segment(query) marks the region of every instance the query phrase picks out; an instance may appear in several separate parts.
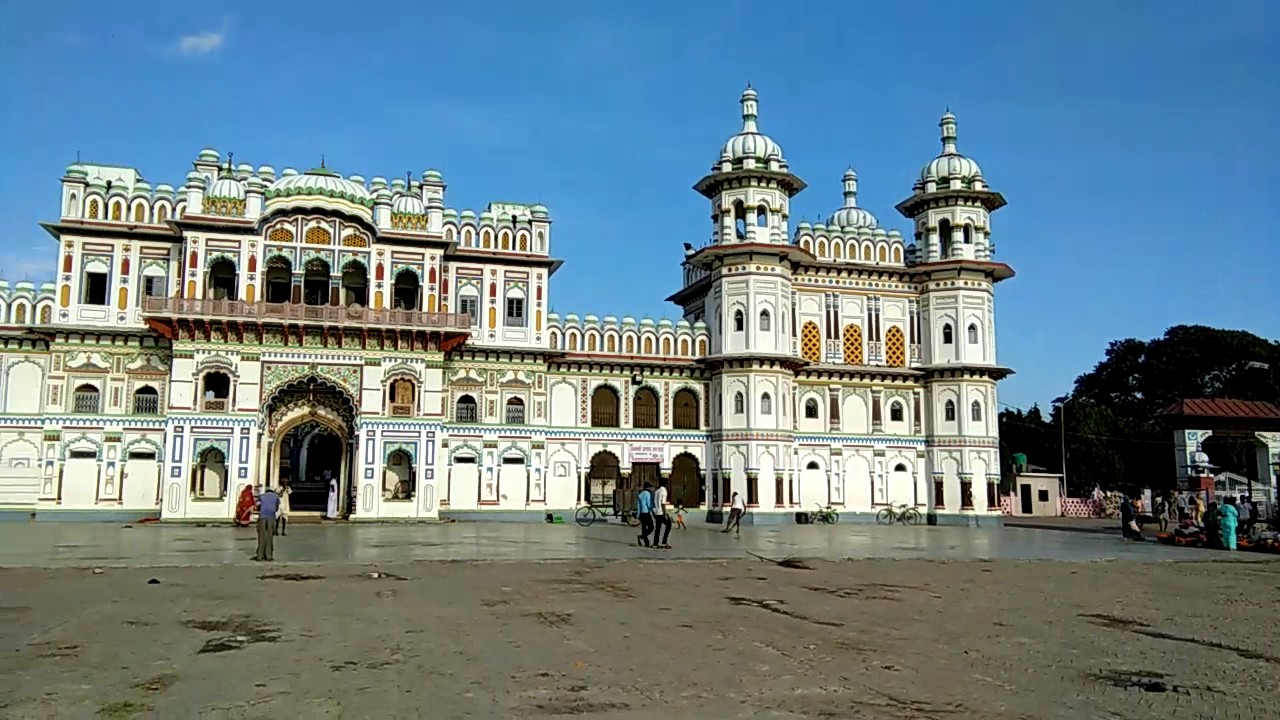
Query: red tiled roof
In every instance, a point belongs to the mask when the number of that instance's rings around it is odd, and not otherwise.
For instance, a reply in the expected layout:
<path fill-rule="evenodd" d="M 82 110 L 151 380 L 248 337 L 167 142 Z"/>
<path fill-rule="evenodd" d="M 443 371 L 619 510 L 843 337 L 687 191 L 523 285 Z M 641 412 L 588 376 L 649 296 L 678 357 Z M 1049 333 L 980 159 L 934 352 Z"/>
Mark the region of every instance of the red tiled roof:
<path fill-rule="evenodd" d="M 1164 416 L 1203 417 L 1237 419 L 1280 420 L 1280 408 L 1270 402 L 1223 399 L 1186 399 L 1175 402 L 1157 413 Z"/>

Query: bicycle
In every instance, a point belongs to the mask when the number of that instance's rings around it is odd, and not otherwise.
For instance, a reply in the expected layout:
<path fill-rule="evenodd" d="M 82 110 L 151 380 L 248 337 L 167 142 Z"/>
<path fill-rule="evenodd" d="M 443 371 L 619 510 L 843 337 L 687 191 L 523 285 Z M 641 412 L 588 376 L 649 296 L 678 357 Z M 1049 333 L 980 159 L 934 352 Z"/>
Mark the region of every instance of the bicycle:
<path fill-rule="evenodd" d="M 887 507 L 877 512 L 876 517 L 877 524 L 884 525 L 891 525 L 897 523 L 909 525 L 916 525 L 920 522 L 921 516 L 919 511 L 914 507 L 908 504 L 904 503 L 896 506 Z"/>
<path fill-rule="evenodd" d="M 839 519 L 838 513 L 830 506 L 823 507 L 819 504 L 817 512 L 811 514 L 812 522 L 822 524 L 836 524 Z"/>
<path fill-rule="evenodd" d="M 579 526 L 588 527 L 597 522 L 607 522 L 609 516 L 615 514 L 607 510 L 589 504 L 578 508 L 575 514 L 575 521 Z M 616 514 L 627 526 L 636 527 L 640 525 L 636 512 L 632 510 Z"/>

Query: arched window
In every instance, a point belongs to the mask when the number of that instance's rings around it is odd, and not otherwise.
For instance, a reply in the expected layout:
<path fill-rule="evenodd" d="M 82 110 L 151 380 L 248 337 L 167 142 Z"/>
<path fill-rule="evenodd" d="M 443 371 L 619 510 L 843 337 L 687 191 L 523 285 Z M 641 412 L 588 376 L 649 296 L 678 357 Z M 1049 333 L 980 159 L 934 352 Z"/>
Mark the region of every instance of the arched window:
<path fill-rule="evenodd" d="M 478 406 L 475 398 L 468 394 L 464 394 L 457 399 L 455 405 L 455 421 L 462 423 L 473 423 L 478 422 Z"/>
<path fill-rule="evenodd" d="M 772 415 L 772 400 L 771 395 L 767 392 L 762 394 L 760 402 L 760 411 L 761 415 Z"/>
<path fill-rule="evenodd" d="M 969 344 L 977 344 L 979 340 L 978 337 L 978 329 L 976 324 L 970 324 L 967 329 L 968 341 Z"/>
<path fill-rule="evenodd" d="M 949 323 L 945 323 L 942 328 L 942 343 L 945 345 L 953 344 L 953 331 L 952 327 Z"/>
<path fill-rule="evenodd" d="M 560 344 L 560 334 L 553 332 L 549 334 L 549 344 L 551 349 L 561 349 Z"/>
<path fill-rule="evenodd" d="M 609 353 L 615 353 L 617 350 L 617 345 L 616 336 L 612 334 L 606 336 L 605 341 L 605 351 Z"/>
<path fill-rule="evenodd" d="M 52 313 L 52 307 L 46 304 L 39 312 L 39 322 L 42 324 L 47 324 L 51 323 Z"/>
<path fill-rule="evenodd" d="M 617 393 L 611 386 L 601 385 L 594 390 L 591 397 L 591 427 L 619 427 L 619 398 Z"/>
<path fill-rule="evenodd" d="M 633 403 L 633 424 L 634 428 L 654 429 L 659 428 L 658 395 L 650 388 L 642 387 L 635 392 Z"/>
<path fill-rule="evenodd" d="M 97 387 L 89 384 L 77 386 L 73 393 L 73 403 L 72 412 L 79 414 L 93 414 L 101 412 L 100 393 Z"/>
<path fill-rule="evenodd" d="M 306 262 L 304 267 L 303 286 L 303 300 L 306 305 L 315 306 L 328 305 L 330 300 L 330 264 L 321 258 L 312 258 Z"/>
<path fill-rule="evenodd" d="M 810 320 L 804 323 L 801 330 L 800 346 L 802 358 L 811 362 L 820 362 L 822 358 L 822 349 L 821 334 L 817 324 L 814 321 Z"/>
<path fill-rule="evenodd" d="M 768 214 L 765 206 L 762 205 L 757 208 L 756 217 L 756 227 L 767 227 L 768 221 Z"/>
<path fill-rule="evenodd" d="M 735 310 L 733 318 L 733 326 L 735 332 L 743 332 L 745 329 L 745 316 L 741 309 Z"/>
<path fill-rule="evenodd" d="M 952 227 L 950 221 L 946 219 L 941 219 L 938 225 L 938 228 L 941 258 L 945 259 L 951 256 L 952 234 Z"/>
<path fill-rule="evenodd" d="M 890 406 L 890 420 L 893 422 L 901 422 L 904 418 L 904 409 L 902 403 L 895 400 Z"/>
<path fill-rule="evenodd" d="M 819 405 L 816 399 L 810 398 L 806 400 L 804 407 L 804 417 L 807 419 L 819 419 Z"/>
<path fill-rule="evenodd" d="M 392 381 L 388 387 L 388 414 L 393 417 L 410 417 L 414 416 L 415 394 L 414 382 L 406 378 L 400 378 Z"/>
<path fill-rule="evenodd" d="M 16 324 L 25 324 L 27 319 L 27 306 L 24 304 L 19 304 L 14 308 L 13 315 L 13 322 Z"/>
<path fill-rule="evenodd" d="M 64 215 L 70 217 L 77 217 L 79 213 L 79 203 L 77 195 L 73 192 L 69 196 Z"/>
<path fill-rule="evenodd" d="M 518 397 L 511 397 L 506 401 L 505 408 L 505 423 L 509 425 L 523 425 L 526 421 L 526 406 L 523 400 Z"/>
<path fill-rule="evenodd" d="M 368 305 L 368 272 L 363 263 L 355 260 L 349 260 L 343 267 L 341 280 L 342 292 L 342 304 L 346 306 L 354 305 L 364 307 Z"/>
<path fill-rule="evenodd" d="M 163 224 L 168 221 L 168 206 L 162 205 L 156 208 L 156 224 Z"/>
<path fill-rule="evenodd" d="M 149 386 L 144 386 L 139 388 L 134 392 L 132 412 L 136 415 L 158 415 L 160 411 L 158 391 L 154 388 Z"/>
<path fill-rule="evenodd" d="M 404 310 L 417 310 L 419 303 L 420 280 L 418 274 L 409 268 L 403 268 L 396 273 L 392 292 L 394 308 Z M 473 317 L 473 324 L 477 321 Z"/>
<path fill-rule="evenodd" d="M 743 414 L 745 411 L 745 398 L 743 393 L 737 392 L 734 397 L 733 408 L 734 414 Z"/>
<path fill-rule="evenodd" d="M 110 219 L 114 221 L 121 221 L 123 218 L 123 203 L 119 202 L 112 202 L 110 208 Z"/>
<path fill-rule="evenodd" d="M 276 255 L 267 260 L 267 269 L 265 277 L 266 287 L 266 302 L 271 303 L 288 303 L 292 301 L 291 295 L 292 289 L 292 265 L 286 257 Z"/>
<path fill-rule="evenodd" d="M 209 267 L 207 275 L 206 298 L 217 300 L 236 300 L 238 287 L 237 271 L 234 262 L 226 258 L 221 258 L 212 263 Z"/>
<path fill-rule="evenodd" d="M 978 400 L 974 400 L 971 405 L 971 420 L 974 422 L 981 422 L 983 413 L 981 404 Z"/>
<path fill-rule="evenodd" d="M 635 354 L 635 336 L 627 336 L 625 339 L 625 353 L 631 355 Z"/>
<path fill-rule="evenodd" d="M 231 381 L 229 375 L 224 372 L 215 370 L 205 373 L 202 378 L 201 387 L 201 407 L 206 412 L 226 412 L 229 408 Z"/>
<path fill-rule="evenodd" d="M 971 225 L 966 223 L 962 228 L 962 240 L 964 244 L 971 244 L 973 241 L 973 229 Z"/>
<path fill-rule="evenodd" d="M 950 400 L 946 400 L 944 407 L 944 420 L 948 422 L 954 422 L 956 419 L 956 407 L 954 401 Z"/>
<path fill-rule="evenodd" d="M 586 351 L 593 353 L 597 351 L 597 334 L 593 332 L 588 332 L 586 336 Z"/>
<path fill-rule="evenodd" d="M 698 429 L 699 425 L 698 418 L 698 401 L 696 396 L 691 390 L 681 389 L 676 392 L 672 400 L 674 406 L 673 419 L 673 428 L 678 429 Z"/>
<path fill-rule="evenodd" d="M 740 201 L 734 203 L 734 214 L 735 230 L 737 239 L 742 240 L 746 238 L 746 221 L 744 204 Z"/>
<path fill-rule="evenodd" d="M 765 309 L 760 311 L 759 322 L 759 330 L 762 332 L 769 332 L 771 329 L 771 318 L 769 310 Z"/>
<path fill-rule="evenodd" d="M 87 218 L 96 220 L 99 219 L 100 209 L 100 205 L 98 199 L 94 198 L 89 201 L 88 208 L 86 215 Z"/>
<path fill-rule="evenodd" d="M 142 203 L 138 203 L 134 209 L 134 223 L 146 223 L 146 206 Z"/>

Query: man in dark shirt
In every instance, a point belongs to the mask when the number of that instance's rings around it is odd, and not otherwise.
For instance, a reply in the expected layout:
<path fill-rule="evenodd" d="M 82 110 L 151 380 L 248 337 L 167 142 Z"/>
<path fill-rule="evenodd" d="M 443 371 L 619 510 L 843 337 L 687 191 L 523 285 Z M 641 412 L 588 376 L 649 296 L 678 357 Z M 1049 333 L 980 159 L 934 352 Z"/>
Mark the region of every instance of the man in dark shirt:
<path fill-rule="evenodd" d="M 256 553 L 253 559 L 257 561 L 273 561 L 273 544 L 276 520 L 279 507 L 279 496 L 272 487 L 267 487 L 261 494 L 259 500 L 259 515 L 257 527 L 257 546 Z"/>

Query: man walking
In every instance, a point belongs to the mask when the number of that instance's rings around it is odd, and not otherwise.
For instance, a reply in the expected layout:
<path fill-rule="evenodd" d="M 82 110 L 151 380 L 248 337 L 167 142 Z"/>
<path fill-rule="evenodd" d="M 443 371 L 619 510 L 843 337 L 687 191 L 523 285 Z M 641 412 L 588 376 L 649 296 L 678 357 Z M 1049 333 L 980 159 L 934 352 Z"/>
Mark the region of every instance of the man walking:
<path fill-rule="evenodd" d="M 654 540 L 654 546 L 661 549 L 671 549 L 668 543 L 670 533 L 672 529 L 672 522 L 668 514 L 668 492 L 665 480 L 660 482 L 653 499 L 653 518 L 655 523 Z"/>
<path fill-rule="evenodd" d="M 641 533 L 638 537 L 638 543 L 644 547 L 650 547 L 649 535 L 654 532 L 653 500 L 652 485 L 646 482 L 637 497 L 637 516 L 641 525 Z"/>
<path fill-rule="evenodd" d="M 273 557 L 275 528 L 280 499 L 278 495 L 272 487 L 267 487 L 261 494 L 259 500 L 259 515 L 257 527 L 257 546 L 256 553 L 253 559 L 257 561 L 272 561 Z"/>

